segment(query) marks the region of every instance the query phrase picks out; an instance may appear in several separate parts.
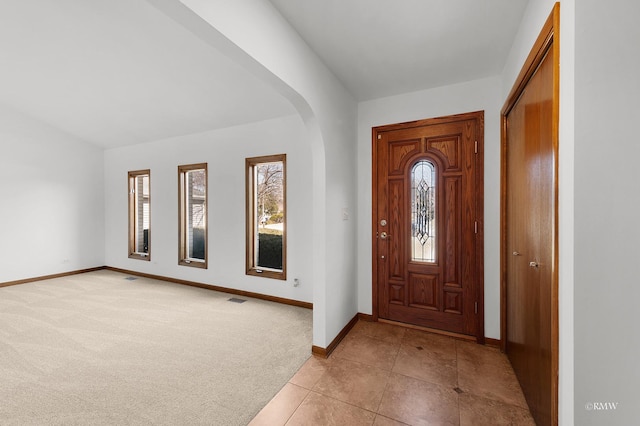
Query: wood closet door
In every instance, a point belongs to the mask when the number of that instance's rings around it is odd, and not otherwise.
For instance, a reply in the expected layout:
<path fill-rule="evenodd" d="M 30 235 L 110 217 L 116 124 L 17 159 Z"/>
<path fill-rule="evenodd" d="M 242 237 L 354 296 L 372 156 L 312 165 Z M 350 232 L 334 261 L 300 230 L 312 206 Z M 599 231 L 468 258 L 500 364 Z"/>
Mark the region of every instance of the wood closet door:
<path fill-rule="evenodd" d="M 506 304 L 506 351 L 516 373 L 533 416 L 538 425 L 557 424 L 557 332 L 557 171 L 557 112 L 554 98 L 557 94 L 554 80 L 555 40 L 551 39 L 551 43 L 541 52 L 539 64 L 505 117 L 506 136 L 502 150 L 506 157 L 505 190 L 504 199 L 506 207 L 503 211 L 503 260 L 507 264 L 503 274 L 503 300 Z"/>

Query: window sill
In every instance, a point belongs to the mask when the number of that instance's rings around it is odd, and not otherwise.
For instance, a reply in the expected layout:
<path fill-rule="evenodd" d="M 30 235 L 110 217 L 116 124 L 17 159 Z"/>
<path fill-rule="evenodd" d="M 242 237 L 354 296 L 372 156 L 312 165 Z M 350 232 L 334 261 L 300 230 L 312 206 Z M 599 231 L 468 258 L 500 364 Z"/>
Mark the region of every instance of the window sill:
<path fill-rule="evenodd" d="M 192 260 L 184 259 L 179 261 L 179 265 L 181 266 L 185 266 L 203 269 L 207 269 L 207 263 L 206 261 L 196 260 Z"/>
<path fill-rule="evenodd" d="M 145 261 L 149 261 L 152 259 L 151 258 L 150 254 L 144 254 L 134 253 L 130 253 L 127 258 L 141 260 Z"/>
<path fill-rule="evenodd" d="M 249 268 L 251 269 L 247 269 L 246 274 L 249 275 L 259 277 L 275 279 L 282 280 L 286 280 L 286 271 L 277 271 L 265 269 L 253 268 Z"/>

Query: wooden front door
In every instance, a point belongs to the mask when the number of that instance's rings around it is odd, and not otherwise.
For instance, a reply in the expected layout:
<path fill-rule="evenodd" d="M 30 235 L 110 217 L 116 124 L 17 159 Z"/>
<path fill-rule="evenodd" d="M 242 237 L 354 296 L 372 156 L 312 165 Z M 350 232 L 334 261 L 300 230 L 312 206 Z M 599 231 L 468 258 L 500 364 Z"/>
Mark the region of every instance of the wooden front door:
<path fill-rule="evenodd" d="M 456 333 L 476 336 L 479 341 L 484 340 L 483 311 L 483 245 L 482 241 L 483 185 L 483 111 L 459 115 L 373 128 L 373 150 L 374 188 L 373 199 L 374 317 Z"/>
<path fill-rule="evenodd" d="M 557 130 L 558 116 L 557 63 L 558 59 L 556 31 L 557 25 L 557 8 L 548 21 L 516 87 L 503 110 L 503 240 L 502 244 L 503 282 L 503 332 L 505 349 L 516 373 L 533 416 L 538 425 L 557 425 L 558 328 L 557 321 L 557 163 L 558 145 Z"/>

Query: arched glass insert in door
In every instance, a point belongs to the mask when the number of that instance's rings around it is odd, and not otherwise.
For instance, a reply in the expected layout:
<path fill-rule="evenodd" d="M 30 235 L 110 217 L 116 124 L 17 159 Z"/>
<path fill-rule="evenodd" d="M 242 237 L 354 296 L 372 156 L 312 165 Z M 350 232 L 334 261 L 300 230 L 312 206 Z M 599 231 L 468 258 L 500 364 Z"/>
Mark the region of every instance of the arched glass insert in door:
<path fill-rule="evenodd" d="M 411 255 L 413 261 L 430 262 L 436 262 L 436 171 L 435 166 L 432 162 L 425 160 L 421 160 L 414 165 L 411 172 Z"/>

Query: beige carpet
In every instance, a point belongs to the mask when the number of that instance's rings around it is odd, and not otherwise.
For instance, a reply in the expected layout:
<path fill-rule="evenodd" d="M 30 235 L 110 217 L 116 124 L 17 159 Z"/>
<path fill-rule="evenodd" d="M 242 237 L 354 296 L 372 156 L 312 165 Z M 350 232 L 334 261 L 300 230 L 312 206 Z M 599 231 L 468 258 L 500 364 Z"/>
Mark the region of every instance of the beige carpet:
<path fill-rule="evenodd" d="M 0 425 L 99 425 L 103 424 L 124 425 L 150 424 L 159 425 L 246 425 L 310 356 L 312 325 L 311 310 L 143 278 L 132 280 L 126 275 L 109 271 L 99 271 L 80 275 L 0 288 Z M 247 301 L 239 303 L 227 300 L 233 297 Z"/>

